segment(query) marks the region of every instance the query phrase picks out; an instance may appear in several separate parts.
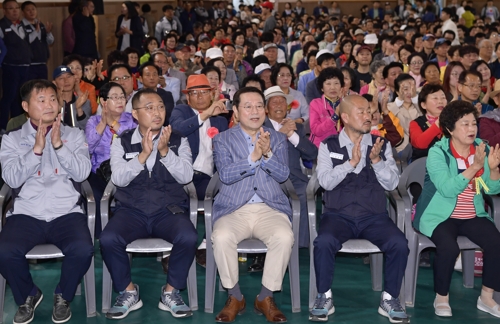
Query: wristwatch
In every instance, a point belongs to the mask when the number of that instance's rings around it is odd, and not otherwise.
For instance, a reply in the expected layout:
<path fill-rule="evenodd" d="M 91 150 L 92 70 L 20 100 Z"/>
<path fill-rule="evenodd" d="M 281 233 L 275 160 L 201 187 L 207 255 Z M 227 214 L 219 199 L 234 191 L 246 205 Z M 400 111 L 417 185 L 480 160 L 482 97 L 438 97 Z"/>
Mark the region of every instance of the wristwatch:
<path fill-rule="evenodd" d="M 272 151 L 270 149 L 269 152 L 265 154 L 263 154 L 264 158 L 266 159 L 270 159 L 273 155 Z"/>

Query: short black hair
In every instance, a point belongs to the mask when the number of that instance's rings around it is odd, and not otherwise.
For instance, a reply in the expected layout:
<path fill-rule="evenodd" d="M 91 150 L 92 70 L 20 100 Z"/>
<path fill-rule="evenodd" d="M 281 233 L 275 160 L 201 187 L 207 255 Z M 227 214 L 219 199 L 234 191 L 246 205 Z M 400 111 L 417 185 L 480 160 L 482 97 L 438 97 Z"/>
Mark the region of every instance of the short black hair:
<path fill-rule="evenodd" d="M 206 74 L 213 71 L 217 73 L 219 78 L 219 82 L 222 81 L 221 78 L 221 72 L 219 68 L 215 66 L 211 65 L 207 65 L 201 70 L 200 74 L 208 75 Z"/>
<path fill-rule="evenodd" d="M 316 84 L 317 88 L 321 93 L 323 91 L 322 90 L 324 82 L 330 79 L 337 78 L 340 82 L 342 87 L 346 86 L 345 85 L 344 78 L 343 74 L 341 70 L 337 68 L 330 67 L 322 70 L 316 80 Z"/>
<path fill-rule="evenodd" d="M 269 62 L 268 58 L 264 55 L 258 55 L 252 59 L 252 63 L 251 63 L 253 71 L 259 65 L 264 63 L 269 64 Z"/>
<path fill-rule="evenodd" d="M 482 60 L 477 60 L 470 66 L 469 70 L 473 71 L 477 71 L 478 67 L 483 64 L 490 70 L 490 75 L 493 76 L 493 74 L 489 65 L 486 61 Z"/>
<path fill-rule="evenodd" d="M 447 14 L 451 17 L 453 16 L 453 10 L 451 8 L 447 7 L 444 8 L 443 9 L 442 7 L 441 12 L 445 12 Z"/>
<path fill-rule="evenodd" d="M 294 74 L 293 69 L 291 66 L 286 63 L 279 63 L 272 69 L 271 73 L 270 80 L 273 85 L 277 85 L 277 79 L 279 72 L 282 67 L 285 67 L 289 69 L 291 75 L 292 81 L 291 79 L 291 84 L 294 84 L 295 78 Z"/>
<path fill-rule="evenodd" d="M 263 32 L 260 38 L 260 42 L 271 42 L 271 44 L 274 40 L 274 34 L 271 32 Z"/>
<path fill-rule="evenodd" d="M 173 7 L 170 5 L 164 5 L 162 8 L 162 12 L 164 12 L 168 10 L 173 10 Z"/>
<path fill-rule="evenodd" d="M 402 73 L 395 79 L 394 84 L 395 92 L 398 93 L 400 89 L 400 84 L 405 81 L 407 80 L 411 80 L 415 81 L 415 80 L 411 75 L 406 73 Z M 417 84 L 416 86 L 418 86 Z"/>
<path fill-rule="evenodd" d="M 128 47 L 122 52 L 128 56 L 130 54 L 134 53 L 138 55 L 140 59 L 140 52 L 136 49 L 132 47 Z"/>
<path fill-rule="evenodd" d="M 481 73 L 475 70 L 464 70 L 460 75 L 458 81 L 458 83 L 464 84 L 468 75 L 473 75 L 479 77 L 480 80 L 482 84 L 482 80 L 483 81 Z"/>
<path fill-rule="evenodd" d="M 143 75 L 144 69 L 149 66 L 150 67 L 154 67 L 157 71 L 159 76 L 161 76 L 161 71 L 160 67 L 157 66 L 153 63 L 155 62 L 147 61 L 139 66 L 138 71 L 140 76 L 142 77 Z"/>
<path fill-rule="evenodd" d="M 143 13 L 147 13 L 151 11 L 151 9 L 150 5 L 146 3 L 147 4 L 143 4 L 141 8 L 141 9 Z"/>
<path fill-rule="evenodd" d="M 77 54 L 71 54 L 66 56 L 65 56 L 62 61 L 62 65 L 69 65 L 71 62 L 78 61 L 82 68 L 83 69 L 85 65 L 85 58 Z"/>
<path fill-rule="evenodd" d="M 108 66 L 110 66 L 114 64 L 116 62 L 120 62 L 127 63 L 128 61 L 128 57 L 126 54 L 119 50 L 114 50 L 110 52 L 107 57 L 107 62 Z"/>
<path fill-rule="evenodd" d="M 255 74 L 252 74 L 243 79 L 242 86 L 242 87 L 246 87 L 246 85 L 247 83 L 252 81 L 257 82 L 261 85 L 261 89 L 264 90 L 265 90 L 265 84 L 264 80 L 261 79 L 259 75 Z"/>
<path fill-rule="evenodd" d="M 33 5 L 33 6 L 37 7 L 35 3 L 31 1 L 24 1 L 21 5 L 21 11 L 24 11 L 25 7 L 29 5 Z"/>
<path fill-rule="evenodd" d="M 34 90 L 37 93 L 48 88 L 53 89 L 57 97 L 57 88 L 55 84 L 54 83 L 44 79 L 35 79 L 28 81 L 21 86 L 20 90 L 20 94 L 22 101 L 30 102 L 29 101 Z"/>
<path fill-rule="evenodd" d="M 143 47 L 145 53 L 149 53 L 148 46 L 155 40 L 159 47 L 160 44 L 159 41 L 154 36 L 150 36 L 145 39 Z"/>
<path fill-rule="evenodd" d="M 241 88 L 234 94 L 233 99 L 233 109 L 235 109 L 237 110 L 239 105 L 241 102 L 241 95 L 247 93 L 258 93 L 262 97 L 263 103 L 264 105 L 265 103 L 265 97 L 262 91 L 254 87 L 244 87 L 242 88 Z"/>
<path fill-rule="evenodd" d="M 411 54 L 410 54 L 407 60 L 408 60 L 408 62 L 409 66 L 411 62 L 414 57 L 420 57 L 424 64 L 427 60 L 427 56 L 424 53 L 420 52 L 415 52 Z"/>
<path fill-rule="evenodd" d="M 236 49 L 234 44 L 232 43 L 226 43 L 228 44 L 223 44 L 220 48 L 222 52 L 223 52 L 226 47 L 233 47 L 231 48 Z"/>
<path fill-rule="evenodd" d="M 455 53 L 458 49 L 458 52 L 462 46 L 460 45 L 453 45 L 448 49 L 447 54 L 448 56 L 453 57 Z"/>
<path fill-rule="evenodd" d="M 319 51 L 317 50 L 311 50 L 307 55 L 306 59 L 307 58 L 306 64 L 307 62 L 308 64 L 311 56 L 316 57 L 316 56 Z"/>
<path fill-rule="evenodd" d="M 400 35 L 395 35 L 397 36 L 392 37 L 390 41 L 390 44 L 393 45 L 397 43 L 399 41 L 403 41 L 406 45 L 406 38 L 404 36 Z"/>
<path fill-rule="evenodd" d="M 317 65 L 321 66 L 323 62 L 333 59 L 335 62 L 335 58 L 334 54 L 330 53 L 325 53 L 321 55 L 317 58 Z"/>
<path fill-rule="evenodd" d="M 426 69 L 430 66 L 435 66 L 440 74 L 440 69 L 438 63 L 435 61 L 426 61 L 422 66 L 420 70 L 420 76 L 421 74 L 422 78 L 425 78 L 425 73 Z"/>
<path fill-rule="evenodd" d="M 309 41 L 305 43 L 303 47 L 303 53 L 304 55 L 308 53 L 311 46 L 314 46 L 319 49 L 319 46 L 317 42 L 313 41 Z"/>
<path fill-rule="evenodd" d="M 111 83 L 111 77 L 113 72 L 118 69 L 121 68 L 125 68 L 130 75 L 132 76 L 132 73 L 130 68 L 128 64 L 115 64 L 111 66 L 109 66 L 107 72 L 107 76 Z"/>
<path fill-rule="evenodd" d="M 105 83 L 99 90 L 99 99 L 102 100 L 106 101 L 108 97 L 109 92 L 112 88 L 116 87 L 121 89 L 125 97 L 126 95 L 124 88 L 119 84 L 115 82 L 107 82 L 109 83 Z"/>
<path fill-rule="evenodd" d="M 463 45 L 459 50 L 459 56 L 463 58 L 465 55 L 470 54 L 475 54 L 479 55 L 479 50 L 476 46 L 472 45 Z"/>
<path fill-rule="evenodd" d="M 443 33 L 443 38 L 445 34 L 446 35 L 447 33 L 453 35 L 453 41 L 456 37 L 456 33 L 452 30 L 448 29 L 449 30 L 445 30 Z"/>
<path fill-rule="evenodd" d="M 424 115 L 426 114 L 426 110 L 423 108 L 421 104 L 426 102 L 428 96 L 439 91 L 443 91 L 444 94 L 445 92 L 444 88 L 440 85 L 436 84 L 425 84 L 418 95 L 418 105 L 421 111 Z"/>
<path fill-rule="evenodd" d="M 390 69 L 395 68 L 400 68 L 402 72 L 404 71 L 404 67 L 402 63 L 396 62 L 392 62 L 390 63 L 384 67 L 383 72 L 383 77 L 385 80 L 388 76 L 389 72 Z"/>
<path fill-rule="evenodd" d="M 138 103 L 143 95 L 148 94 L 154 94 L 161 98 L 159 94 L 154 90 L 149 88 L 142 88 L 136 92 L 132 98 L 132 108 L 135 109 L 135 107 Z"/>
<path fill-rule="evenodd" d="M 466 101 L 461 100 L 457 100 L 449 103 L 442 111 L 439 117 L 439 122 L 441 130 L 446 138 L 452 137 L 450 133 L 454 131 L 456 122 L 463 117 L 472 113 L 477 121 L 479 115 L 477 109 L 470 103 Z"/>

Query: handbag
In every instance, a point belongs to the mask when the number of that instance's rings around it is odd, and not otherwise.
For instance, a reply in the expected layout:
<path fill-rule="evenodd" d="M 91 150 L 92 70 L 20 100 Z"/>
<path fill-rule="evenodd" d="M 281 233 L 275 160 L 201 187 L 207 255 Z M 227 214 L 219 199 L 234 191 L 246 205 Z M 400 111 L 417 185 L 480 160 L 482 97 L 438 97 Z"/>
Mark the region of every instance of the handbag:
<path fill-rule="evenodd" d="M 111 172 L 112 174 L 110 163 L 110 159 L 103 161 L 100 165 L 98 169 L 97 167 L 96 174 L 106 183 L 108 183 L 110 181 L 111 177 Z"/>

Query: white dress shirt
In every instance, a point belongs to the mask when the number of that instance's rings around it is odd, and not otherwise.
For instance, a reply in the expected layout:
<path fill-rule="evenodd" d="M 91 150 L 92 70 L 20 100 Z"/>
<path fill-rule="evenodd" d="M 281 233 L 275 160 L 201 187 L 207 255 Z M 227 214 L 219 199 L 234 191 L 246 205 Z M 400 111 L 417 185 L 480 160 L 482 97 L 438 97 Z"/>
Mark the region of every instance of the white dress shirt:
<path fill-rule="evenodd" d="M 291 135 L 293 136 L 288 137 L 288 139 L 294 146 L 295 147 L 299 144 L 300 138 L 298 134 L 294 131 L 295 132 Z M 283 125 L 269 118 L 275 130 L 278 131 L 282 128 Z"/>
<path fill-rule="evenodd" d="M 191 108 L 198 117 L 198 121 L 200 126 L 199 131 L 199 152 L 197 157 L 193 164 L 193 169 L 200 172 L 204 173 L 210 176 L 213 176 L 214 167 L 213 152 L 212 138 L 209 137 L 207 133 L 208 129 L 211 127 L 210 118 L 203 122 L 201 119 L 198 111 L 192 108 Z"/>

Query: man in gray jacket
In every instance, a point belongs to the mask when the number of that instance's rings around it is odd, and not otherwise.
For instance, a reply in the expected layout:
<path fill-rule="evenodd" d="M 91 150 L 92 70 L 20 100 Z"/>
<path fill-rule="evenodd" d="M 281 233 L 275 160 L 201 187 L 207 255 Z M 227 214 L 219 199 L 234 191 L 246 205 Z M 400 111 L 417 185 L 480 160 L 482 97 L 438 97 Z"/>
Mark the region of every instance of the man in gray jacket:
<path fill-rule="evenodd" d="M 14 323 L 30 323 L 33 319 L 35 310 L 43 298 L 43 294 L 33 281 L 25 255 L 35 246 L 41 244 L 55 244 L 65 256 L 62 263 L 61 276 L 54 292 L 54 302 L 52 320 L 56 323 L 63 323 L 69 320 L 71 316 L 70 304 L 75 294 L 77 287 L 90 265 L 93 253 L 93 246 L 86 218 L 79 204 L 80 196 L 76 183 L 82 182 L 89 176 L 91 164 L 83 130 L 62 125 L 55 84 L 45 80 L 30 80 L 21 87 L 22 106 L 31 118 L 20 128 L 10 132 L 3 136 L 0 152 L 3 179 L 13 190 L 13 206 L 7 213 L 7 221 L 0 234 L 0 273 L 10 285 L 15 301 L 19 306 L 14 318 Z"/>

